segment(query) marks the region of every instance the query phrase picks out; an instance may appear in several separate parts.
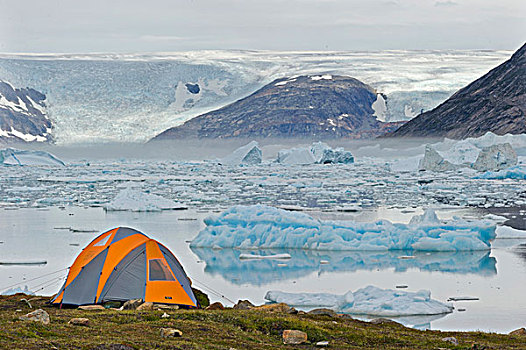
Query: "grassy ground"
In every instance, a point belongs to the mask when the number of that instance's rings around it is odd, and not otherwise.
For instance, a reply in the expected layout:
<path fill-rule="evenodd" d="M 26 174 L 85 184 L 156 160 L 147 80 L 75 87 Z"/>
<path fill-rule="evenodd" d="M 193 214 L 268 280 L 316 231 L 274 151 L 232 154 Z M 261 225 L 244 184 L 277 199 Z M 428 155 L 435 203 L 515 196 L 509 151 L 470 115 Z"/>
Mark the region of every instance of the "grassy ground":
<path fill-rule="evenodd" d="M 0 296 L 0 348 L 5 349 L 216 349 L 314 349 L 317 341 L 328 340 L 330 349 L 526 349 L 526 337 L 522 337 L 474 332 L 454 332 L 420 331 L 404 327 L 395 323 L 372 324 L 351 319 L 303 314 L 292 315 L 250 310 L 168 310 L 169 318 L 160 318 L 164 311 L 118 311 L 114 310 L 96 311 L 84 311 L 76 309 L 60 309 L 44 305 L 47 298 L 38 297 L 30 301 L 34 309 L 41 308 L 48 312 L 51 318 L 50 325 L 18 320 L 18 317 L 32 311 L 26 304 L 19 300 L 25 296 Z M 282 332 L 286 329 L 302 330 L 308 334 L 309 343 L 300 345 L 283 345 Z M 159 334 L 162 327 L 176 328 L 183 332 L 183 337 L 163 339 Z M 90 320 L 90 327 L 67 325 L 72 317 L 84 317 Z M 459 345 L 455 346 L 440 339 L 451 336 L 458 338 Z"/>

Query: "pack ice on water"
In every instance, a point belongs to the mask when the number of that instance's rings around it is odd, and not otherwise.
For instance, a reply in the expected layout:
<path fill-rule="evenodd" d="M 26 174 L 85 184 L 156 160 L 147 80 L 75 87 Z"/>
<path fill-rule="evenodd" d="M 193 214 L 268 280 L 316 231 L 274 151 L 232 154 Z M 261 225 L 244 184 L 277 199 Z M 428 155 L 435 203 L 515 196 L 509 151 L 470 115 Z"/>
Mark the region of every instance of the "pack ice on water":
<path fill-rule="evenodd" d="M 210 216 L 204 220 L 206 226 L 191 243 L 191 247 L 213 247 L 251 249 L 274 248 L 290 248 L 320 250 L 362 250 L 366 251 L 399 250 L 444 251 L 469 251 L 490 249 L 490 241 L 495 238 L 495 224 L 489 220 L 469 221 L 457 219 L 442 223 L 431 209 L 422 215 L 413 217 L 409 224 L 392 223 L 386 220 L 365 223 L 350 221 L 325 221 L 316 219 L 304 213 L 288 211 L 264 205 L 254 205 L 250 206 L 235 206 L 216 216 Z"/>
<path fill-rule="evenodd" d="M 368 286 L 353 292 L 350 291 L 342 295 L 338 295 L 329 293 L 289 293 L 278 291 L 268 291 L 264 298 L 270 302 L 285 303 L 291 306 L 305 308 L 311 308 L 322 307 L 331 309 L 338 312 L 363 315 L 392 316 L 432 315 L 450 313 L 454 309 L 451 305 L 432 299 L 430 291 L 426 290 L 421 290 L 417 292 L 411 292 L 383 289 L 373 286 Z"/>

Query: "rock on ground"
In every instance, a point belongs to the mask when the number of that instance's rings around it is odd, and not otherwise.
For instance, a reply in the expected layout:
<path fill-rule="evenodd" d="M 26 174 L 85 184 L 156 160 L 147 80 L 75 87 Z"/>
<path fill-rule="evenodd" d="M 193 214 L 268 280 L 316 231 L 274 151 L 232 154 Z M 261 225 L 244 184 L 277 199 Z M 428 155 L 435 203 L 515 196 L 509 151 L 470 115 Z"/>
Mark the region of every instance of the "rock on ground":
<path fill-rule="evenodd" d="M 88 327 L 90 322 L 89 323 L 89 319 L 85 318 L 72 318 L 68 323 L 68 324 L 80 326 L 84 326 Z"/>
<path fill-rule="evenodd" d="M 143 303 L 142 299 L 134 299 L 126 301 L 123 305 L 122 304 L 121 310 L 134 310 Z"/>
<path fill-rule="evenodd" d="M 454 337 L 447 337 L 440 339 L 445 342 L 448 342 L 454 345 L 458 345 L 459 344 L 457 339 Z"/>
<path fill-rule="evenodd" d="M 105 310 L 105 309 L 102 305 L 98 305 L 94 304 L 95 305 L 83 305 L 78 307 L 78 309 L 86 311 L 92 311 L 101 310 Z"/>
<path fill-rule="evenodd" d="M 19 317 L 20 320 L 25 321 L 29 321 L 40 322 L 46 325 L 50 323 L 50 318 L 49 314 L 45 311 L 41 309 L 38 309 L 34 311 L 25 315 Z"/>
<path fill-rule="evenodd" d="M 154 308 L 154 304 L 151 302 L 147 302 L 143 303 L 136 308 L 137 311 L 153 310 Z"/>
<path fill-rule="evenodd" d="M 182 337 L 182 332 L 179 330 L 171 328 L 161 328 L 160 333 L 162 338 L 175 337 Z"/>
<path fill-rule="evenodd" d="M 233 309 L 242 310 L 246 310 L 254 308 L 254 306 L 250 301 L 246 300 L 239 300 L 237 304 L 233 306 Z"/>
<path fill-rule="evenodd" d="M 295 345 L 300 344 L 307 342 L 307 333 L 297 330 L 284 330 L 283 333 L 283 343 L 286 344 L 291 344 Z"/>
<path fill-rule="evenodd" d="M 206 307 L 206 310 L 223 310 L 224 308 L 223 304 L 219 302 L 215 302 Z"/>
<path fill-rule="evenodd" d="M 526 328 L 523 327 L 515 330 L 509 333 L 509 335 L 516 336 L 520 336 L 525 337 L 526 335 Z"/>

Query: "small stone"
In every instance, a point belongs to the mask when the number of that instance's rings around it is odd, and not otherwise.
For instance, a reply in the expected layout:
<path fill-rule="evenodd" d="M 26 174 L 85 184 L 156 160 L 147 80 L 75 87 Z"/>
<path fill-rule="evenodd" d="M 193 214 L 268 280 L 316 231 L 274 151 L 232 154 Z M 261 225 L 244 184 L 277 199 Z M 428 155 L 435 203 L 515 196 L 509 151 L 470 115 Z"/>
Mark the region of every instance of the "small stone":
<path fill-rule="evenodd" d="M 454 345 L 458 345 L 459 344 L 457 339 L 454 337 L 447 337 L 440 339 L 445 342 L 448 342 Z"/>
<path fill-rule="evenodd" d="M 45 311 L 41 309 L 38 309 L 34 311 L 25 315 L 19 317 L 19 319 L 25 321 L 29 321 L 40 322 L 46 325 L 50 323 L 50 318 L 49 314 Z"/>
<path fill-rule="evenodd" d="M 160 333 L 163 338 L 174 337 L 182 337 L 182 332 L 179 330 L 171 328 L 161 328 Z"/>
<path fill-rule="evenodd" d="M 338 314 L 332 310 L 331 309 L 323 308 L 317 308 L 319 309 L 314 309 L 308 312 L 308 314 L 315 315 L 320 315 L 332 317 L 338 317 Z"/>
<path fill-rule="evenodd" d="M 206 310 L 224 310 L 224 307 L 222 303 L 219 302 L 215 302 L 206 307 Z"/>
<path fill-rule="evenodd" d="M 125 302 L 120 309 L 121 310 L 134 310 L 143 303 L 142 299 L 133 299 Z"/>
<path fill-rule="evenodd" d="M 145 302 L 137 307 L 136 310 L 138 311 L 153 310 L 154 308 L 154 304 L 151 302 Z"/>
<path fill-rule="evenodd" d="M 517 329 L 509 333 L 509 335 L 516 336 L 526 336 L 526 329 L 524 328 L 521 328 Z"/>
<path fill-rule="evenodd" d="M 79 306 L 78 309 L 86 311 L 104 310 L 106 309 L 101 305 L 82 305 L 84 306 Z"/>
<path fill-rule="evenodd" d="M 165 312 L 164 312 L 162 316 L 160 317 L 163 318 L 168 318 L 171 316 Z"/>
<path fill-rule="evenodd" d="M 284 344 L 295 344 L 293 345 L 301 344 L 307 342 L 307 333 L 297 330 L 284 330 L 282 335 Z"/>
<path fill-rule="evenodd" d="M 73 318 L 67 323 L 69 324 L 79 326 L 83 326 L 88 327 L 89 325 L 89 319 L 85 318 Z"/>
<path fill-rule="evenodd" d="M 233 309 L 242 310 L 248 310 L 254 308 L 254 306 L 250 301 L 246 300 L 239 300 L 237 304 L 235 305 L 234 305 Z"/>
<path fill-rule="evenodd" d="M 329 343 L 328 341 L 320 341 L 315 344 L 318 347 L 326 347 L 330 344 Z"/>

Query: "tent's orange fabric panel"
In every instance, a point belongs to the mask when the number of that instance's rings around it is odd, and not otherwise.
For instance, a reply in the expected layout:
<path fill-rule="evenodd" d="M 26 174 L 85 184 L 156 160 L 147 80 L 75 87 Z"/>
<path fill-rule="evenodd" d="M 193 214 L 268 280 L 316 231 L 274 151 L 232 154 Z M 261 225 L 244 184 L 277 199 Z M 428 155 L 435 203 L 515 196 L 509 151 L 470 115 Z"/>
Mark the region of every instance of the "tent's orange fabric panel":
<path fill-rule="evenodd" d="M 114 268 L 120 263 L 123 258 L 140 245 L 149 240 L 147 237 L 141 234 L 134 234 L 116 242 L 111 244 L 109 248 L 99 281 L 96 297 L 98 299 L 104 287 Z"/>
<path fill-rule="evenodd" d="M 86 265 L 95 257 L 106 248 L 106 247 L 111 241 L 113 237 L 111 237 L 107 240 L 106 244 L 99 246 L 96 245 L 105 239 L 110 235 L 114 235 L 118 228 L 111 230 L 106 233 L 99 236 L 86 247 L 79 255 L 71 267 L 68 276 L 65 286 L 67 287 L 77 276 L 85 265 Z"/>
<path fill-rule="evenodd" d="M 60 293 L 61 294 L 57 296 L 53 302 L 54 303 L 60 303 L 62 300 L 64 294 L 64 290 Z"/>
<path fill-rule="evenodd" d="M 147 270 L 147 278 L 144 302 L 150 302 L 165 303 L 197 306 L 187 294 L 169 267 L 159 247 L 157 242 L 153 240 L 149 240 L 146 244 Z M 149 265 L 151 259 L 160 259 L 165 266 L 167 266 L 170 273 L 174 280 L 170 281 L 150 281 L 150 270 Z"/>
<path fill-rule="evenodd" d="M 147 281 L 147 283 L 144 301 L 147 302 L 174 304 L 188 305 L 191 306 L 196 306 L 189 296 L 186 293 L 177 280 L 173 281 Z"/>

